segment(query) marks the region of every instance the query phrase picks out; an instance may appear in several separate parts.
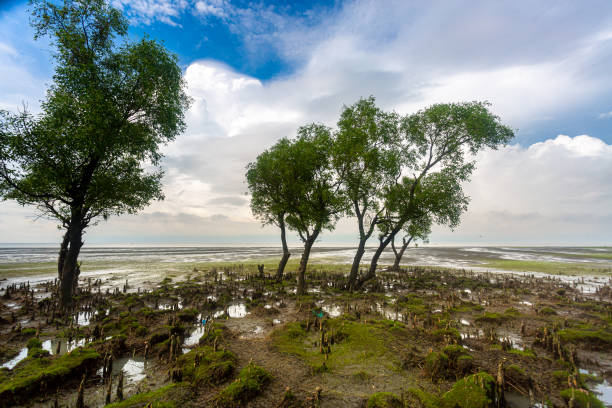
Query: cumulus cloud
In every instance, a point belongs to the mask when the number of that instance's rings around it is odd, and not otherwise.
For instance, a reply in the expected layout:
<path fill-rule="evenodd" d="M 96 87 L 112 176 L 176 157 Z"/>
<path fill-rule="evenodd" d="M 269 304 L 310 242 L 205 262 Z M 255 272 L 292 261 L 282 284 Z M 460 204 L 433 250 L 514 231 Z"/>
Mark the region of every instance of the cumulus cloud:
<path fill-rule="evenodd" d="M 607 25 L 609 12 L 584 12 L 576 2 L 511 3 L 479 1 L 469 3 L 436 1 L 427 4 L 392 0 L 381 7 L 377 1 L 355 0 L 318 13 L 291 14 L 285 9 L 256 3 L 243 8 L 225 0 L 141 0 L 134 2 L 115 0 L 131 17 L 144 24 L 159 20 L 179 25 L 182 13 L 190 12 L 204 19 L 217 18 L 239 35 L 256 58 L 271 49 L 297 67 L 292 73 L 265 81 L 240 73 L 217 61 L 201 60 L 188 64 L 184 75 L 193 104 L 187 115 L 188 130 L 165 149 L 165 201 L 152 204 L 142 215 L 119 217 L 96 228 L 95 237 L 153 236 L 169 231 L 176 239 L 219 236 L 227 239 L 231 234 L 275 237 L 274 229 L 261 229 L 248 208 L 244 179 L 245 165 L 282 136 L 293 136 L 298 126 L 312 121 L 334 126 L 343 104 L 351 104 L 361 96 L 375 95 L 380 106 L 405 114 L 437 102 L 488 99 L 505 122 L 515 129 L 528 128 L 539 122 L 555 123 L 582 109 L 595 121 L 594 112 L 603 112 L 608 106 L 592 110 L 591 104 L 610 95 L 609 67 L 612 63 L 612 38 Z M 460 227 L 454 232 L 436 228 L 432 243 L 453 242 L 581 242 L 610 243 L 612 192 L 612 147 L 608 141 L 585 135 L 557 136 L 557 132 L 537 135 L 538 144 L 525 143 L 524 133 L 519 131 L 516 143 L 496 151 L 482 152 L 478 157 L 478 168 L 465 190 L 473 199 Z M 14 215 L 26 212 L 10 205 L 0 216 L 0 227 L 19 229 Z M 349 241 L 356 234 L 352 220 L 341 221 L 334 236 Z M 0 62 L 16 59 L 9 42 L 6 47 L 0 46 Z M 608 2 L 600 2 L 600 10 L 610 10 Z M 0 83 L 3 91 L 12 85 Z M 598 115 L 604 120 L 610 113 Z"/>
<path fill-rule="evenodd" d="M 454 233 L 456 237 L 442 230 L 437 231 L 440 238 L 477 242 L 550 243 L 610 243 L 611 238 L 609 232 L 612 228 L 612 215 L 609 210 L 612 203 L 612 146 L 599 139 L 585 135 L 571 137 L 560 135 L 555 138 L 526 147 L 516 144 L 498 150 L 481 153 L 477 158 L 477 168 L 470 182 L 465 185 L 465 190 L 472 200 L 461 225 Z"/>
<path fill-rule="evenodd" d="M 140 24 L 150 24 L 155 21 L 159 21 L 172 26 L 181 26 L 177 21 L 181 14 L 191 6 L 189 1 L 185 0 L 112 0 L 112 5 L 117 8 L 123 10 L 133 23 Z"/>

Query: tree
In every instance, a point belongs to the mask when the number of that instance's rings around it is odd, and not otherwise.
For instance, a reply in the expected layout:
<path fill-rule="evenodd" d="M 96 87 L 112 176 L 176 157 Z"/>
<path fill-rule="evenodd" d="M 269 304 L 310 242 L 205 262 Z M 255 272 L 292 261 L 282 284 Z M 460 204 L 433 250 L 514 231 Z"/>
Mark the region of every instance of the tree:
<path fill-rule="evenodd" d="M 493 149 L 510 141 L 514 135 L 512 130 L 501 123 L 499 118 L 488 110 L 489 103 L 477 102 L 466 102 L 462 103 L 437 104 L 404 118 L 401 125 L 405 163 L 404 174 L 412 174 L 386 190 L 385 217 L 378 225 L 379 232 L 379 243 L 366 274 L 360 277 L 354 286 L 358 288 L 375 276 L 378 261 L 383 251 L 408 222 L 421 216 L 424 209 L 429 209 L 441 223 L 453 224 L 452 219 L 456 216 L 458 221 L 460 214 L 453 213 L 453 209 L 463 210 L 467 205 L 467 198 L 463 194 L 461 183 L 467 181 L 475 166 L 475 162 L 466 160 L 466 154 L 473 155 L 487 147 Z M 349 280 L 349 287 L 353 285 Z"/>
<path fill-rule="evenodd" d="M 289 228 L 298 232 L 300 238 L 304 244 L 304 250 L 299 264 L 297 294 L 301 295 L 306 293 L 306 284 L 305 275 L 310 254 L 312 247 L 322 230 L 333 230 L 340 215 L 345 211 L 346 205 L 343 196 L 338 192 L 339 183 L 331 165 L 329 154 L 333 144 L 333 139 L 330 128 L 315 123 L 299 128 L 297 138 L 291 143 L 289 160 L 291 171 L 290 179 L 294 189 L 293 193 L 296 200 L 288 204 L 288 211 L 286 219 Z"/>
<path fill-rule="evenodd" d="M 53 82 L 42 104 L 42 113 L 36 117 L 24 112 L 15 115 L 3 111 L 0 118 L 0 194 L 5 199 L 13 199 L 22 205 L 34 205 L 43 216 L 57 220 L 65 231 L 59 252 L 60 298 L 64 308 L 70 308 L 78 277 L 78 258 L 85 229 L 112 215 L 137 212 L 154 199 L 163 199 L 161 187 L 162 172 L 158 166 L 162 155 L 158 149 L 185 129 L 184 113 L 189 103 L 177 58 L 156 42 L 145 38 L 137 42 L 116 44 L 115 37 L 127 38 L 127 22 L 120 12 L 100 0 L 65 0 L 62 6 L 43 0 L 35 0 L 33 4 L 33 24 L 37 37 L 49 36 L 56 50 Z"/>
<path fill-rule="evenodd" d="M 391 245 L 395 258 L 392 270 L 399 271 L 401 260 L 410 243 L 414 242 L 416 246 L 417 239 L 423 242 L 428 242 L 428 237 L 431 232 L 431 226 L 433 221 L 430 214 L 425 213 L 424 215 L 412 220 L 408 225 L 404 226 L 403 231 L 405 234 L 402 238 L 402 244 L 397 248 L 395 244 L 395 236 L 391 241 Z"/>
<path fill-rule="evenodd" d="M 295 194 L 293 179 L 294 174 L 290 157 L 291 142 L 284 137 L 269 149 L 258 155 L 255 161 L 247 165 L 246 179 L 251 196 L 250 206 L 253 213 L 264 224 L 277 225 L 280 229 L 283 254 L 278 267 L 276 277 L 278 281 L 282 279 L 285 267 L 291 255 L 288 248 L 286 237 L 286 223 L 285 218 L 293 203 L 299 198 Z"/>
<path fill-rule="evenodd" d="M 345 107 L 338 122 L 338 130 L 332 153 L 334 166 L 342 183 L 342 192 L 350 204 L 349 213 L 357 219 L 359 242 L 353 261 L 348 280 L 349 284 L 355 284 L 367 241 L 372 235 L 384 209 L 382 205 L 384 187 L 393 184 L 401 172 L 401 156 L 399 147 L 399 116 L 394 113 L 387 113 L 376 106 L 374 96 L 367 99 L 361 99 L 350 107 Z"/>

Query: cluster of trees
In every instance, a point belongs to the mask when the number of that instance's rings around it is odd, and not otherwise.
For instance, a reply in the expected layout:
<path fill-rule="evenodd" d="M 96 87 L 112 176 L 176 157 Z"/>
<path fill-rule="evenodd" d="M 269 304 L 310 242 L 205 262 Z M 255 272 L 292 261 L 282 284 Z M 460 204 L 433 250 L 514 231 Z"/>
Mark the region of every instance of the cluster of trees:
<path fill-rule="evenodd" d="M 127 19 L 104 0 L 65 0 L 62 5 L 43 0 L 34 0 L 32 24 L 37 37 L 48 36 L 56 50 L 53 81 L 42 104 L 42 114 L 34 116 L 25 111 L 18 114 L 0 111 L 0 198 L 16 200 L 19 204 L 35 206 L 42 215 L 58 221 L 64 232 L 58 259 L 61 303 L 66 309 L 70 308 L 79 273 L 78 258 L 85 228 L 112 215 L 137 212 L 152 200 L 163 198 L 161 182 L 162 172 L 158 165 L 161 158 L 160 147 L 185 129 L 184 113 L 189 103 L 177 58 L 157 42 L 146 38 L 136 42 L 127 42 Z"/>
<path fill-rule="evenodd" d="M 462 183 L 468 180 L 475 167 L 474 154 L 485 148 L 496 148 L 510 141 L 514 135 L 512 130 L 501 123 L 499 117 L 491 113 L 487 102 L 473 102 L 438 104 L 406 116 L 384 111 L 377 106 L 374 97 L 369 97 L 343 109 L 335 130 L 320 124 L 312 124 L 300 127 L 294 139 L 283 138 L 247 166 L 246 178 L 251 196 L 252 213 L 265 224 L 277 225 L 280 229 L 283 252 L 276 278 L 281 279 L 290 254 L 286 239 L 287 229 L 296 231 L 305 246 L 298 269 L 298 295 L 306 292 L 306 270 L 312 246 L 323 230 L 333 230 L 338 220 L 344 216 L 352 217 L 356 222 L 358 240 L 356 253 L 346 283 L 348 290 L 358 289 L 375 276 L 379 258 L 390 243 L 396 256 L 395 267 L 399 266 L 402 255 L 411 242 L 427 239 L 433 223 L 456 227 L 469 201 L 462 189 Z M 366 273 L 359 273 L 367 242 L 376 233 L 378 244 Z"/>

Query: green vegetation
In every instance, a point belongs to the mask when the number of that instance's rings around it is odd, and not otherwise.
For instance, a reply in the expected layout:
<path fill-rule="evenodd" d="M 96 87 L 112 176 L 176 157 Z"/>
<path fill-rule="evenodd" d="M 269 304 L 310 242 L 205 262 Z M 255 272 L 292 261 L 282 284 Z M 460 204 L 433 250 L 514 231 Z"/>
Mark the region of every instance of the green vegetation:
<path fill-rule="evenodd" d="M 379 392 L 372 394 L 368 400 L 366 407 L 369 408 L 402 408 L 405 406 L 402 402 L 395 394 L 388 392 Z"/>
<path fill-rule="evenodd" d="M 184 90 L 185 85 L 177 58 L 155 41 L 146 37 L 138 42 L 114 41 L 117 37 L 127 41 L 128 19 L 104 0 L 58 4 L 45 0 L 34 0 L 32 4 L 32 24 L 36 39 L 48 36 L 54 49 L 55 69 L 53 81 L 41 106 L 42 113 L 35 117 L 26 111 L 15 114 L 0 110 L 0 198 L 16 200 L 18 204 L 35 206 L 42 216 L 56 220 L 65 231 L 57 265 L 60 278 L 60 297 L 64 307 L 71 305 L 79 273 L 78 259 L 84 230 L 109 216 L 139 211 L 153 199 L 162 199 L 160 148 L 185 129 L 184 114 L 190 101 Z"/>
<path fill-rule="evenodd" d="M 205 346 L 201 346 L 179 357 L 177 364 L 181 369 L 183 380 L 187 380 L 196 386 L 207 384 L 217 385 L 223 383 L 231 377 L 235 369 L 237 359 L 235 355 L 229 351 L 224 350 L 215 352 L 211 347 Z"/>
<path fill-rule="evenodd" d="M 454 384 L 451 389 L 440 397 L 422 390 L 415 388 L 409 388 L 408 394 L 417 399 L 421 405 L 427 408 L 490 408 L 494 407 L 495 399 L 495 382 L 492 376 L 485 372 L 480 372 L 461 379 Z"/>
<path fill-rule="evenodd" d="M 558 333 L 563 342 L 580 343 L 593 349 L 609 350 L 612 345 L 612 332 L 609 327 L 608 330 L 589 327 L 584 328 L 569 328 L 561 330 Z"/>
<path fill-rule="evenodd" d="M 573 408 L 605 408 L 604 404 L 591 393 L 585 390 L 581 389 L 566 389 L 561 392 L 562 397 L 567 403 L 573 398 Z"/>
<path fill-rule="evenodd" d="M 556 262 L 546 261 L 531 261 L 519 260 L 498 259 L 494 260 L 487 260 L 480 264 L 473 265 L 486 268 L 515 271 L 530 272 L 538 272 L 550 274 L 565 275 L 595 275 L 602 274 L 606 275 L 610 273 L 610 265 L 603 265 L 595 263 L 591 264 L 587 263 Z"/>
<path fill-rule="evenodd" d="M 40 358 L 28 357 L 17 365 L 14 369 L 0 385 L 0 400 L 5 401 L 11 401 L 16 403 L 28 393 L 43 391 L 51 387 L 60 383 L 64 380 L 79 374 L 87 369 L 92 367 L 99 360 L 100 356 L 94 349 L 78 348 L 69 353 L 58 357 L 46 357 Z"/>
<path fill-rule="evenodd" d="M 173 383 L 151 391 L 137 394 L 125 400 L 106 405 L 105 408 L 142 408 L 146 407 L 157 408 L 177 408 L 181 407 L 184 401 L 188 400 L 191 395 L 191 387 L 185 383 Z"/>
<path fill-rule="evenodd" d="M 350 366 L 359 366 L 361 370 L 367 374 L 369 370 L 382 366 L 392 370 L 397 363 L 397 356 L 387 346 L 387 342 L 390 338 L 390 329 L 403 330 L 393 322 L 383 321 L 373 321 L 366 324 L 340 318 L 326 321 L 326 332 L 329 336 L 333 333 L 335 341 L 327 360 L 316 342 L 320 341 L 321 334 L 318 330 L 306 331 L 303 323 L 289 323 L 284 328 L 278 329 L 271 334 L 274 345 L 279 351 L 295 355 L 311 366 L 315 371 L 325 367 L 330 370 L 335 370 Z"/>
<path fill-rule="evenodd" d="M 270 374 L 262 368 L 251 364 L 249 364 L 241 370 L 238 379 L 222 390 L 217 397 L 216 402 L 216 406 L 222 408 L 229 408 L 238 407 L 251 400 L 263 392 L 263 389 L 268 385 L 271 380 Z"/>

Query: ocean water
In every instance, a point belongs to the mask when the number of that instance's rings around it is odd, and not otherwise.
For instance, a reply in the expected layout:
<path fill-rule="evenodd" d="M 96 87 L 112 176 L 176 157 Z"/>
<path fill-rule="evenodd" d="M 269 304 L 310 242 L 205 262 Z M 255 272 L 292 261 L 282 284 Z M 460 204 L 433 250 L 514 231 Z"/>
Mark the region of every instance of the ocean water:
<path fill-rule="evenodd" d="M 126 280 L 137 285 L 157 282 L 165 276 L 184 276 L 203 263 L 212 262 L 238 263 L 280 258 L 282 252 L 279 245 L 236 245 L 219 244 L 215 245 L 159 245 L 155 246 L 137 245 L 110 246 L 106 245 L 84 245 L 79 258 L 82 263 L 81 278 L 103 278 L 110 287 L 121 286 Z M 450 247 L 422 246 L 408 248 L 401 263 L 405 264 L 435 266 L 497 272 L 486 267 L 485 263 L 497 260 L 555 262 L 612 269 L 612 247 L 606 247 L 492 247 Z M 0 287 L 27 280 L 34 283 L 52 279 L 57 275 L 56 268 L 58 245 L 22 245 L 0 244 Z M 349 246 L 315 245 L 311 254 L 311 264 L 330 262 L 335 263 L 352 263 L 356 248 Z M 389 247 L 380 260 L 380 265 L 393 264 L 394 254 Z M 301 246 L 291 246 L 292 259 L 297 260 L 301 254 Z M 369 246 L 361 262 L 366 263 L 370 260 L 375 248 Z M 608 277 L 594 279 L 605 283 Z M 572 281 L 578 278 L 563 277 Z"/>

